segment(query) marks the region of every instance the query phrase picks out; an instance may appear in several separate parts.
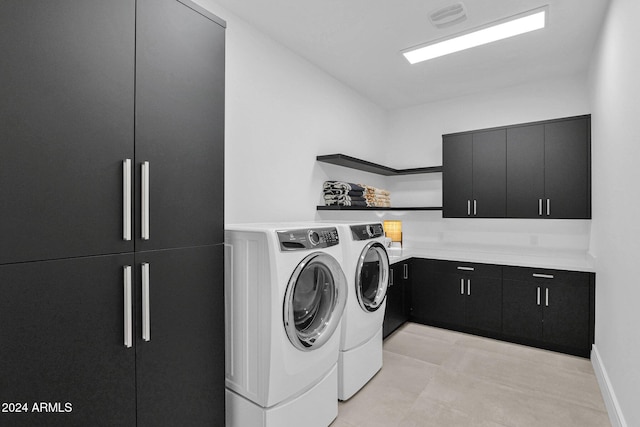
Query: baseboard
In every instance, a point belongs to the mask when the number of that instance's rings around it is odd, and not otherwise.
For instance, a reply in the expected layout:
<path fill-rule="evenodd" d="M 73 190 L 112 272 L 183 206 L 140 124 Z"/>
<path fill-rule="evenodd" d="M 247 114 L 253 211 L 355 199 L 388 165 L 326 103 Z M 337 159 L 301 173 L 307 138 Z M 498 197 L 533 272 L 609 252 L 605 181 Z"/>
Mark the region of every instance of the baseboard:
<path fill-rule="evenodd" d="M 596 346 L 595 343 L 592 348 L 591 359 L 594 370 L 608 413 L 612 427 L 628 427 L 620 407 L 606 370 L 603 364 Z"/>

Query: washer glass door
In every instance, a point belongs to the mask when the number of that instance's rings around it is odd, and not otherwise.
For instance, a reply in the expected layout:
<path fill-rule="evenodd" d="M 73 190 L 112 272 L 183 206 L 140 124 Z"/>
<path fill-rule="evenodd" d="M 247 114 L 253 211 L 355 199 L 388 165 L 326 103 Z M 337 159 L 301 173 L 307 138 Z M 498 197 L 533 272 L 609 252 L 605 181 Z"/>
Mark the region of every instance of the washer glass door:
<path fill-rule="evenodd" d="M 382 304 L 386 295 L 388 285 L 389 271 L 389 262 L 387 252 L 383 245 L 378 242 L 372 242 L 367 244 L 361 253 L 356 270 L 355 284 L 358 301 L 362 309 L 366 311 L 371 312 L 378 310 Z"/>
<path fill-rule="evenodd" d="M 309 351 L 320 347 L 329 340 L 338 327 L 345 307 L 347 294 L 346 279 L 338 261 L 330 255 L 322 252 L 315 252 L 306 257 L 296 268 L 289 281 L 285 295 L 284 308 L 284 324 L 287 335 L 292 344 L 300 350 Z"/>

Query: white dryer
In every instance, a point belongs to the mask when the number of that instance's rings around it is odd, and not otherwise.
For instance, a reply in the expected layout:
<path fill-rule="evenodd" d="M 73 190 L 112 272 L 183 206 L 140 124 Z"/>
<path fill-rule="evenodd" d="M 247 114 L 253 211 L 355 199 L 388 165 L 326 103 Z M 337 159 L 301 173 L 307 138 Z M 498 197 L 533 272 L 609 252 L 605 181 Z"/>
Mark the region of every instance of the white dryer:
<path fill-rule="evenodd" d="M 278 224 L 226 226 L 225 234 L 226 256 L 225 278 L 226 334 L 226 426 L 231 427 L 327 427 L 337 416 L 337 366 L 339 351 L 341 321 L 347 298 L 347 284 L 341 265 L 343 252 L 336 227 L 321 225 L 314 227 L 290 226 Z"/>
<path fill-rule="evenodd" d="M 383 360 L 382 337 L 382 330 L 386 305 L 386 295 L 389 279 L 389 259 L 384 243 L 384 231 L 381 223 L 339 224 L 344 254 L 343 267 L 348 281 L 348 299 L 342 323 L 340 350 L 338 369 L 338 399 L 347 400 L 363 387 L 382 367 Z"/>

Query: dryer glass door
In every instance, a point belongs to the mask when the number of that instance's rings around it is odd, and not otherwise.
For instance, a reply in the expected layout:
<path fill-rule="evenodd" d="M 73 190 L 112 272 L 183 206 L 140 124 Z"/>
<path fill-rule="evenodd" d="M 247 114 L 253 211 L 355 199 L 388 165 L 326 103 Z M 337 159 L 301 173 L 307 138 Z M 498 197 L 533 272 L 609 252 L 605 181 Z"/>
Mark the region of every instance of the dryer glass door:
<path fill-rule="evenodd" d="M 358 301 L 362 309 L 366 311 L 371 312 L 378 310 L 382 304 L 386 295 L 389 277 L 389 262 L 387 252 L 383 245 L 377 242 L 372 242 L 367 244 L 361 253 L 356 270 L 355 284 Z"/>
<path fill-rule="evenodd" d="M 329 340 L 338 327 L 345 307 L 347 294 L 346 279 L 340 265 L 335 258 L 326 253 L 316 252 L 306 257 L 296 268 L 288 284 L 284 304 L 284 324 L 289 339 L 295 347 L 301 350 L 309 351 L 320 347 Z"/>

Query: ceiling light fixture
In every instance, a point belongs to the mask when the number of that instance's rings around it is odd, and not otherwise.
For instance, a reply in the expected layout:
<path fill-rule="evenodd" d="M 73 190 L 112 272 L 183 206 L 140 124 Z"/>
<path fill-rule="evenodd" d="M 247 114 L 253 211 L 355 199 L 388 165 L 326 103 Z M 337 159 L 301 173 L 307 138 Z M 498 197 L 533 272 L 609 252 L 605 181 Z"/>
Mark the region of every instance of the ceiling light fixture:
<path fill-rule="evenodd" d="M 469 32 L 458 35 L 442 40 L 421 45 L 407 49 L 402 52 L 406 59 L 412 64 L 435 58 L 474 47 L 544 28 L 546 21 L 547 5 L 541 9 L 540 8 L 499 21 L 495 22 L 483 27 L 474 29 Z"/>

